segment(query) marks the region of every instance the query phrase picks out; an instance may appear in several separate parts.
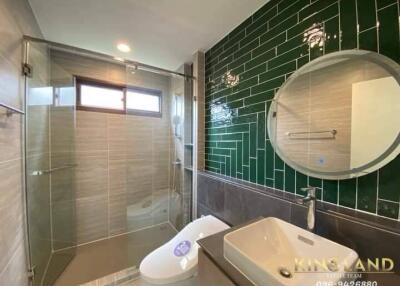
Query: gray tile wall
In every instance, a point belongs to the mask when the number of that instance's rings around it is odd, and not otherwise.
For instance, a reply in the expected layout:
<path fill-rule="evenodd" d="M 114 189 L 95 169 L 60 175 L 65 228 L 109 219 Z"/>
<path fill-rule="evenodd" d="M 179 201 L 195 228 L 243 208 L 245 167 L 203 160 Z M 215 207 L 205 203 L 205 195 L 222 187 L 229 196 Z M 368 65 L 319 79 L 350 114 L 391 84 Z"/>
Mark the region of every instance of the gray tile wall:
<path fill-rule="evenodd" d="M 3 115 L 5 111 L 1 108 L 0 113 L 0 237 L 0 285 L 27 285 L 26 268 L 26 256 L 24 240 L 24 230 L 23 223 L 24 217 L 22 171 L 22 128 L 23 118 L 18 115 L 8 118 Z M 41 33 L 28 2 L 24 0 L 2 0 L 0 4 L 0 101 L 21 108 L 23 104 L 23 80 L 21 76 L 22 48 L 22 35 L 27 34 L 32 36 L 41 37 Z"/>

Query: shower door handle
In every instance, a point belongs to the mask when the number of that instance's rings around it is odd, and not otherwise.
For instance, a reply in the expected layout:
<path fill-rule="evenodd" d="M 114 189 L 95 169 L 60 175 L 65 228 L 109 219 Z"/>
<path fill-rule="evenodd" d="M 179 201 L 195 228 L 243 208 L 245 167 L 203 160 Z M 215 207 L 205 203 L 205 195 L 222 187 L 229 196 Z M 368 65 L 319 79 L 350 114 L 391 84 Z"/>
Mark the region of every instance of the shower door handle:
<path fill-rule="evenodd" d="M 50 169 L 46 170 L 41 170 L 33 171 L 32 174 L 34 176 L 38 176 L 52 173 L 53 172 L 66 169 L 73 168 L 77 166 L 77 164 L 68 164 L 70 165 L 65 165 L 63 166 Z"/>

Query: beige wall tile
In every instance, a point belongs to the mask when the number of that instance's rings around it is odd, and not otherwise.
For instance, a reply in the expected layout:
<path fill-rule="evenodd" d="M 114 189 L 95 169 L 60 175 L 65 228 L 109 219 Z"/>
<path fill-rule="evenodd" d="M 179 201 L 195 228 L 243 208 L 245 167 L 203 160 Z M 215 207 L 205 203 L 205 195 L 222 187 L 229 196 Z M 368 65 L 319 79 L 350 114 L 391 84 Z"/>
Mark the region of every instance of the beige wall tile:
<path fill-rule="evenodd" d="M 24 286 L 28 285 L 27 271 L 25 271 L 27 263 L 26 261 L 25 250 L 23 240 L 19 240 L 19 247 L 15 250 L 14 255 L 11 259 L 7 265 L 0 274 L 0 283 L 1 285 Z"/>
<path fill-rule="evenodd" d="M 65 201 L 75 200 L 75 177 L 76 167 L 73 167 L 75 163 L 75 152 L 52 152 L 50 160 L 52 168 L 62 167 L 63 166 L 70 165 L 70 168 L 61 169 L 51 174 L 51 198 L 53 203 Z"/>
<path fill-rule="evenodd" d="M 128 174 L 127 164 L 126 160 L 110 160 L 109 163 L 109 191 L 110 195 L 120 193 L 126 193 L 127 187 L 127 172 Z"/>
<path fill-rule="evenodd" d="M 134 231 L 146 227 L 153 225 L 152 204 L 153 200 L 153 196 L 151 190 L 150 192 L 146 191 L 141 192 L 127 193 L 127 211 L 126 209 L 127 217 L 127 231 Z"/>
<path fill-rule="evenodd" d="M 114 151 L 122 153 L 126 153 L 127 144 L 126 139 L 127 141 L 126 128 L 126 115 L 121 115 L 107 114 L 107 125 L 108 143 L 108 147 L 110 151 Z"/>
<path fill-rule="evenodd" d="M 76 180 L 76 195 L 77 199 L 94 196 L 106 195 L 108 191 L 108 151 L 94 151 L 92 152 L 76 152 L 76 164 L 77 164 L 75 176 Z"/>
<path fill-rule="evenodd" d="M 14 160 L 8 162 L 0 163 L 0 181 L 2 182 L 0 185 L 0 230 L 0 271 L 5 268 L 5 267 L 20 245 L 23 233 L 22 222 L 23 217 L 21 189 L 21 160 Z"/>
<path fill-rule="evenodd" d="M 50 152 L 50 142 L 48 134 L 49 134 L 49 110 L 48 106 L 29 106 L 28 108 L 27 119 L 28 123 L 26 127 L 27 131 L 26 142 L 27 156 L 38 154 L 46 153 Z"/>
<path fill-rule="evenodd" d="M 66 201 L 57 202 L 52 204 L 52 212 L 53 234 L 53 246 L 54 250 L 60 249 L 76 245 L 76 204 L 74 200 L 68 200 Z"/>
<path fill-rule="evenodd" d="M 1 183 L 0 188 L 0 285 L 8 285 L 23 286 L 28 284 L 26 267 L 23 220 L 22 179 L 21 152 L 22 116 L 14 115 L 10 118 L 4 118 L 5 109 L 0 109 L 0 179 Z M 22 107 L 24 87 L 24 83 L 21 73 L 22 51 L 22 35 L 25 34 L 40 37 L 41 34 L 28 2 L 23 0 L 2 0 L 0 4 L 0 101 L 9 104 L 18 108 Z"/>
<path fill-rule="evenodd" d="M 78 244 L 80 244 L 107 237 L 108 233 L 108 200 L 107 196 L 93 196 L 95 197 L 82 198 L 77 200 L 76 204 L 77 218 L 77 240 Z"/>
<path fill-rule="evenodd" d="M 151 194 L 152 190 L 152 178 L 153 180 L 152 171 L 152 165 L 151 161 L 143 159 L 138 160 L 131 160 L 127 161 L 127 192 L 130 193 L 145 192 Z"/>
<path fill-rule="evenodd" d="M 22 80 L 20 76 L 20 68 L 12 62 L 7 58 L 0 53 L 0 101 L 13 106 L 20 108 L 22 102 L 20 97 L 18 96 L 21 90 Z M 3 109 L 1 112 L 3 113 Z"/>
<path fill-rule="evenodd" d="M 74 133 L 75 125 L 75 116 L 74 107 L 52 107 L 50 111 L 50 120 L 51 132 L 50 137 L 51 145 L 51 152 L 73 152 L 75 149 L 75 131 Z"/>
<path fill-rule="evenodd" d="M 94 112 L 77 111 L 76 116 L 76 152 L 91 151 L 95 151 L 108 150 L 107 137 L 107 114 L 104 113 Z"/>
<path fill-rule="evenodd" d="M 0 151 L 1 149 L 0 158 L 0 162 L 10 160 L 21 157 L 21 139 L 22 117 L 13 115 L 15 116 L 8 117 L 2 114 L 0 116 Z"/>
<path fill-rule="evenodd" d="M 157 190 L 167 189 L 169 186 L 169 178 L 170 180 L 169 173 L 169 168 L 171 164 L 170 160 L 167 159 L 161 160 L 162 159 L 153 162 L 153 191 L 159 191 Z"/>
<path fill-rule="evenodd" d="M 109 198 L 109 207 L 110 211 L 109 216 L 110 224 L 109 235 L 115 235 L 127 232 L 127 193 L 118 193 L 116 194 L 111 194 Z"/>

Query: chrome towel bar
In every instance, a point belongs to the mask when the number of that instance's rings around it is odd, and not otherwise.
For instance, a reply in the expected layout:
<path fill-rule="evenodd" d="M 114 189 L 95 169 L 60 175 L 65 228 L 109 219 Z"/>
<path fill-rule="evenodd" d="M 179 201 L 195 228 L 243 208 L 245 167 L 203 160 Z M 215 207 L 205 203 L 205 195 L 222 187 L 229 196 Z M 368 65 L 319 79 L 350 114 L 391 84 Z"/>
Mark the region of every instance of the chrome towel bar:
<path fill-rule="evenodd" d="M 324 134 L 328 133 L 332 135 L 334 138 L 337 133 L 337 130 L 335 129 L 331 129 L 333 130 L 327 130 L 315 131 L 297 132 L 288 132 L 285 134 L 289 137 L 291 137 L 295 135 L 302 135 L 319 134 Z"/>
<path fill-rule="evenodd" d="M 6 114 L 8 118 L 9 117 L 15 113 L 16 113 L 24 115 L 25 113 L 25 112 L 19 109 L 13 107 L 9 105 L 2 103 L 0 103 L 0 107 L 2 107 L 6 109 L 7 109 L 7 110 Z"/>
<path fill-rule="evenodd" d="M 73 168 L 77 166 L 77 164 L 68 164 L 70 165 L 66 165 L 54 168 L 47 170 L 43 170 L 33 171 L 32 174 L 34 176 L 38 176 L 46 174 L 49 174 L 53 172 L 66 169 Z"/>

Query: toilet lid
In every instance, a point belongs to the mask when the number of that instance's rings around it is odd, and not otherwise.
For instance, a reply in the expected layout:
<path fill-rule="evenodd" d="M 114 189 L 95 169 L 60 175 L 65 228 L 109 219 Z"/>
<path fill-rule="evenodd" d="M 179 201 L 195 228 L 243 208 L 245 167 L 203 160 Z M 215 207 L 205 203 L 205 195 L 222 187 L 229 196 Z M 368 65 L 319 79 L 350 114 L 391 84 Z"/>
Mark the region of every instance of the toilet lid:
<path fill-rule="evenodd" d="M 172 244 L 167 247 L 161 247 L 147 256 L 142 262 L 140 266 L 141 277 L 146 281 L 153 284 L 167 284 L 177 282 L 188 278 L 192 276 L 196 273 L 197 259 L 197 250 L 198 248 L 197 243 L 191 247 L 187 255 L 183 255 L 185 250 L 176 252 Z M 182 242 L 182 246 L 176 245 L 176 248 L 188 249 L 186 242 Z"/>
<path fill-rule="evenodd" d="M 213 216 L 208 216 L 199 219 L 189 224 L 167 243 L 149 254 L 142 262 L 140 266 L 140 272 L 143 279 L 150 283 L 158 285 L 173 283 L 189 278 L 195 274 L 197 270 L 198 254 L 198 247 L 197 240 L 226 229 L 230 227 Z"/>

